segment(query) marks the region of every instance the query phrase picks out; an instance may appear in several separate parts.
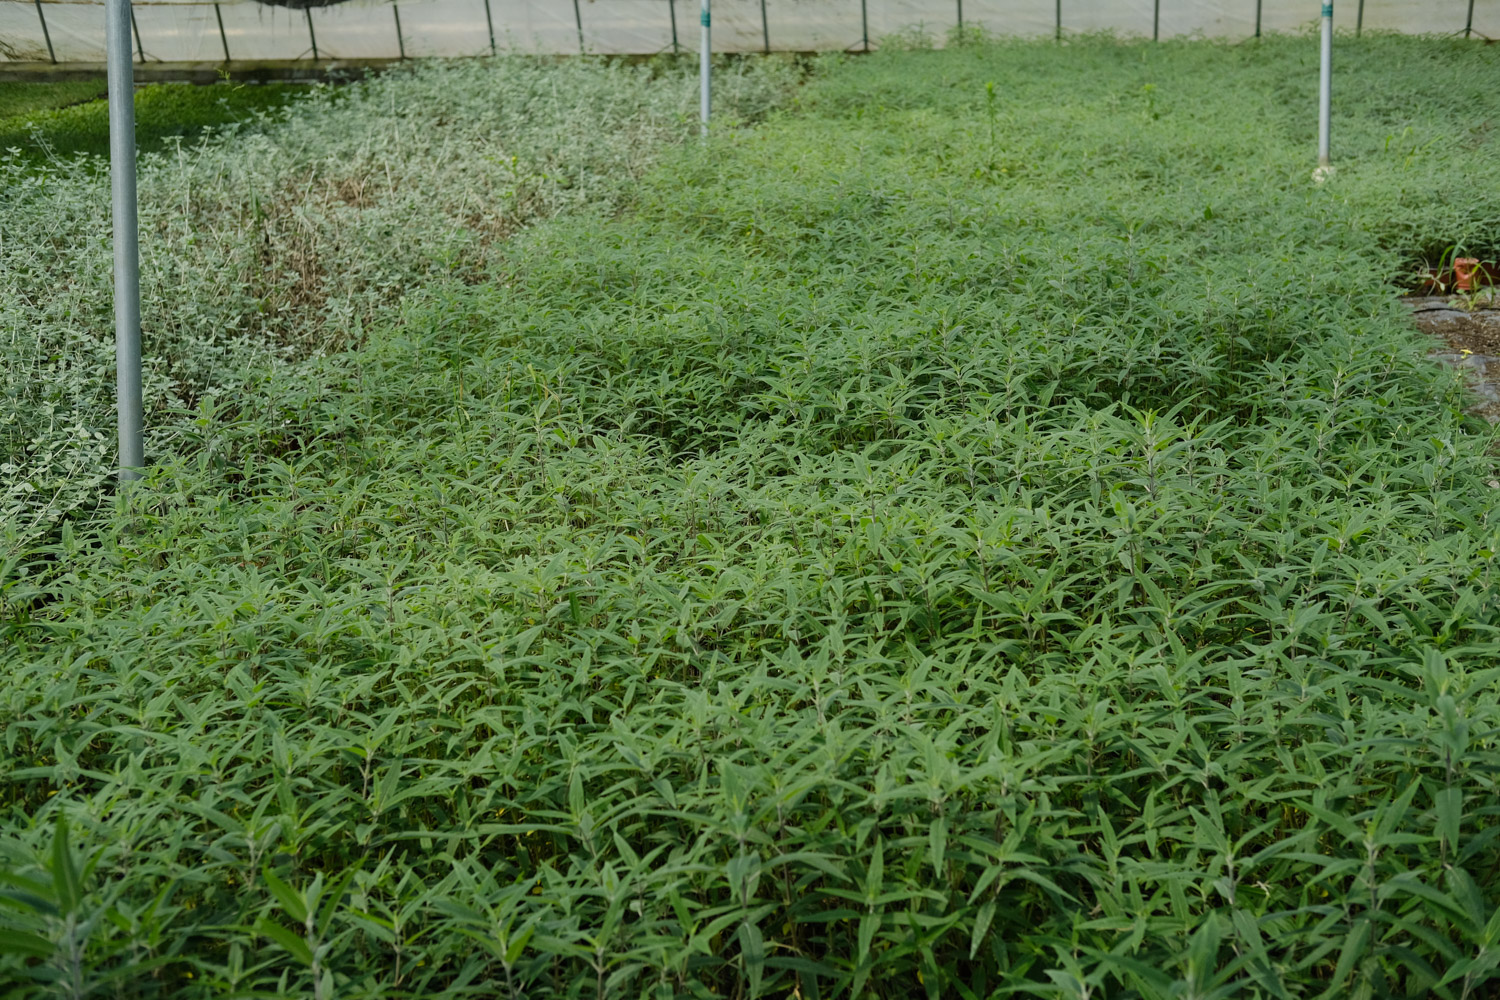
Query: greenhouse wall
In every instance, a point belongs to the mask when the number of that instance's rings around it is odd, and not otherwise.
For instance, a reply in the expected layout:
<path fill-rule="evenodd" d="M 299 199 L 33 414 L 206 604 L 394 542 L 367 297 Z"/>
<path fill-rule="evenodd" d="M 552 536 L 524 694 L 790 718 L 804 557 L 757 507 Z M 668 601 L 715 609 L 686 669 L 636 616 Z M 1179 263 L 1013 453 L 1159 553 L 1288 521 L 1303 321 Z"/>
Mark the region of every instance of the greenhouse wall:
<path fill-rule="evenodd" d="M 302 9 L 247 1 L 215 3 L 139 0 L 133 5 L 138 62 L 179 62 L 323 59 L 353 60 L 429 56 L 470 56 L 495 52 L 645 54 L 697 48 L 698 0 L 404 0 L 398 3 L 359 0 Z M 1319 17 L 1321 0 L 713 0 L 714 51 L 732 52 L 858 49 L 896 33 L 925 32 L 938 44 L 960 22 L 1000 35 L 1032 36 L 1109 31 L 1125 36 L 1241 38 L 1309 29 Z M 0 63 L 96 63 L 104 60 L 104 4 L 63 0 L 0 0 Z M 1337 29 L 1500 38 L 1500 0 L 1341 0 L 1334 5 Z"/>

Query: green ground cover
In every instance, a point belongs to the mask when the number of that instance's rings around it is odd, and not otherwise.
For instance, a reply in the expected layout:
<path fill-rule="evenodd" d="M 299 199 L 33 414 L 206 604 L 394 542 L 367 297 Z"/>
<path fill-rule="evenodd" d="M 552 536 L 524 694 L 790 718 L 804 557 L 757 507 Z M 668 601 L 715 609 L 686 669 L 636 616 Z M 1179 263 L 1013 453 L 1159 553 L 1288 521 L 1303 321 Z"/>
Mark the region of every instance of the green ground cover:
<path fill-rule="evenodd" d="M 0 82 L 0 120 L 41 111 L 52 110 L 104 97 L 108 89 L 104 76 L 95 79 L 46 83 L 18 82 Z"/>
<path fill-rule="evenodd" d="M 572 64 L 452 86 L 463 67 L 427 68 L 262 140 L 314 152 L 294 171 L 316 283 L 295 274 L 303 315 L 252 329 L 290 344 L 260 380 L 218 387 L 172 374 L 150 481 L 109 509 L 15 498 L 0 573 L 4 964 L 17 995 L 240 996 L 1480 997 L 1493 994 L 1500 954 L 1495 440 L 1452 373 L 1434 366 L 1393 294 L 1417 258 L 1454 245 L 1492 254 L 1500 227 L 1500 153 L 1490 90 L 1500 52 L 1453 42 L 1373 37 L 1341 44 L 1336 175 L 1311 180 L 1316 47 L 1305 37 L 1249 45 L 1112 43 L 972 45 L 827 63 L 777 115 L 625 170 L 610 140 L 638 123 L 598 109 L 517 144 L 538 152 L 592 122 L 585 172 L 520 157 L 538 206 L 521 232 L 469 212 L 498 159 L 442 122 L 514 85 L 540 99 L 600 67 Z M 337 113 L 419 145 L 369 139 L 401 183 L 350 166 Z M 661 137 L 691 133 L 691 77 L 624 77 L 685 112 Z M 204 152 L 208 168 L 176 176 L 195 199 L 224 161 Z M 163 344 L 200 336 L 204 314 L 179 313 Z M 91 435 L 108 429 L 81 393 L 68 412 Z M 358 260 L 380 296 L 340 282 Z M 376 118 L 403 93 L 433 101 Z M 786 92 L 744 84 L 758 109 Z"/>
<path fill-rule="evenodd" d="M 107 90 L 103 80 L 54 84 L 14 83 L 0 85 L 0 153 L 15 149 L 19 157 L 37 166 L 80 156 L 108 157 L 109 132 Z M 205 86 L 186 84 L 152 84 L 136 90 L 135 101 L 138 149 L 157 152 L 184 141 L 189 142 L 208 130 L 248 120 L 283 107 L 291 97 L 307 89 L 306 85 L 284 84 L 245 85 L 228 82 Z"/>

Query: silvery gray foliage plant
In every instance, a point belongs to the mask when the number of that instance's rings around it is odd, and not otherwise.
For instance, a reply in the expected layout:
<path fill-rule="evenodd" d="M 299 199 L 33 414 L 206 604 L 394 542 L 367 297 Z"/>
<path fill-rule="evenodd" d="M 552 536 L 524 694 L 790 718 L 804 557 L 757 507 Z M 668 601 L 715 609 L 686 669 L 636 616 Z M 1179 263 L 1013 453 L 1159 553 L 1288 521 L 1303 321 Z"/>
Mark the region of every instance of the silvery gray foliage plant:
<path fill-rule="evenodd" d="M 145 380 L 151 455 L 173 448 L 171 411 L 192 407 L 276 364 L 333 350 L 356 340 L 374 312 L 432 277 L 472 270 L 497 239 L 559 210 L 588 203 L 608 212 L 628 197 L 632 183 L 667 145 L 697 133 L 694 67 L 505 58 L 497 60 L 430 62 L 343 88 L 317 88 L 284 121 L 264 115 L 188 147 L 140 157 L 139 176 Z M 0 525 L 29 534 L 93 496 L 114 459 L 114 389 L 109 184 L 101 164 L 80 158 L 41 169 L 0 151 Z M 782 99 L 799 75 L 791 61 L 772 59 L 725 63 L 717 77 L 717 106 L 726 124 L 760 116 Z"/>

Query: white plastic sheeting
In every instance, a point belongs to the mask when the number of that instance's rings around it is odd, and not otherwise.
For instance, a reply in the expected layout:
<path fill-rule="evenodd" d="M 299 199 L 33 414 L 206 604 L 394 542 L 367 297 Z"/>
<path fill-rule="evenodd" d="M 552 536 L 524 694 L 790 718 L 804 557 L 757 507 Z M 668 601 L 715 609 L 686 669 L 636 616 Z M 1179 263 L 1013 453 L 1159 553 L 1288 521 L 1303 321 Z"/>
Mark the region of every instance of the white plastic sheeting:
<path fill-rule="evenodd" d="M 682 50 L 693 51 L 697 42 L 698 0 L 578 0 L 546 0 L 487 0 L 469 0 L 360 0 L 303 11 L 238 0 L 216 4 L 193 0 L 148 0 L 134 4 L 139 49 L 147 61 L 205 61 L 238 60 L 307 59 L 346 59 L 475 55 L 490 52 L 492 32 L 497 51 L 572 53 L 581 49 L 593 53 L 654 53 L 672 50 L 674 34 Z M 713 0 L 715 51 L 802 50 L 853 49 L 895 32 L 923 31 L 940 41 L 960 20 L 1001 35 L 1046 36 L 1062 32 L 1114 31 L 1124 36 L 1247 38 L 1256 32 L 1301 31 L 1314 25 L 1322 0 L 862 0 Z M 50 59 L 43 19 L 58 63 L 103 61 L 104 16 L 102 2 L 55 0 L 0 0 L 0 61 L 46 62 Z M 1391 30 L 1409 33 L 1462 34 L 1472 11 L 1474 33 L 1500 39 L 1500 0 L 1336 0 L 1335 17 L 1338 30 Z"/>

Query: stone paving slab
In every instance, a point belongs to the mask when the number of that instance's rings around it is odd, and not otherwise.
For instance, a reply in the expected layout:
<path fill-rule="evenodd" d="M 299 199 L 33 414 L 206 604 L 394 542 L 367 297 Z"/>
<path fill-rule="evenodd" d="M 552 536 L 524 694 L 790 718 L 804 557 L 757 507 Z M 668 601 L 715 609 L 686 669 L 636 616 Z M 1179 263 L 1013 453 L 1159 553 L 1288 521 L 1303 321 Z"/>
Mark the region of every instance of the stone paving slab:
<path fill-rule="evenodd" d="M 1432 353 L 1434 360 L 1464 370 L 1478 399 L 1471 411 L 1482 416 L 1491 423 L 1500 423 L 1500 296 L 1491 290 L 1476 296 L 1412 296 L 1402 300 L 1410 308 L 1417 327 L 1442 342 Z"/>

